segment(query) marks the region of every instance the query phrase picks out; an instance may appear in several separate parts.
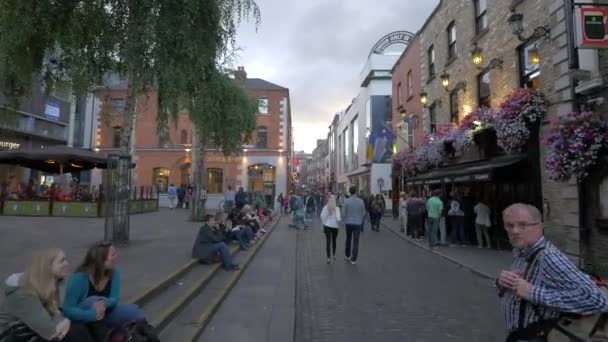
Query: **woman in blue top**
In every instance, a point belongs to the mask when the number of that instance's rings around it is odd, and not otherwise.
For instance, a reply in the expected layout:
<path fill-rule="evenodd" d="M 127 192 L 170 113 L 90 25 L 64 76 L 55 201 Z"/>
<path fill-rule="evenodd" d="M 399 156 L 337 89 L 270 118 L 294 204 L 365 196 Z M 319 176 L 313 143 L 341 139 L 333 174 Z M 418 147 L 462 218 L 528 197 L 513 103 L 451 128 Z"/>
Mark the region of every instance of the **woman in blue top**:
<path fill-rule="evenodd" d="M 102 321 L 111 327 L 121 326 L 130 321 L 143 321 L 145 318 L 140 308 L 135 304 L 119 304 L 120 294 L 120 273 L 116 266 L 118 256 L 115 247 L 109 242 L 101 242 L 90 248 L 87 253 L 83 262 L 69 280 L 63 305 L 63 312 L 66 317 L 72 320 L 86 323 Z"/>

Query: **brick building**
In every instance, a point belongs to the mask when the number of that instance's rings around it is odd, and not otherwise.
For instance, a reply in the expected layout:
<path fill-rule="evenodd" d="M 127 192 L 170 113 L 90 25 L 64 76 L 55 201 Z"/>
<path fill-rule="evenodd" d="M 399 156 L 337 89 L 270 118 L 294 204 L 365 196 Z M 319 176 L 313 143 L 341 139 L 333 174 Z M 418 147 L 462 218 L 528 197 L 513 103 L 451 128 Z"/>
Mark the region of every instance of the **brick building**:
<path fill-rule="evenodd" d="M 456 123 L 477 107 L 486 106 L 497 109 L 504 97 L 518 87 L 537 88 L 547 96 L 549 103 L 548 112 L 538 128 L 532 130 L 532 138 L 518 164 L 510 167 L 517 171 L 500 171 L 492 156 L 486 155 L 480 150 L 449 162 L 447 166 L 409 180 L 407 184 L 424 184 L 425 189 L 440 187 L 449 191 L 455 187 L 480 188 L 482 183 L 467 177 L 467 167 L 473 170 L 476 166 L 510 178 L 511 184 L 497 180 L 488 183 L 493 190 L 504 187 L 507 195 L 496 199 L 495 216 L 500 223 L 499 212 L 508 201 L 521 200 L 533 203 L 543 210 L 547 236 L 578 264 L 598 273 L 608 273 L 608 194 L 608 164 L 606 160 L 582 182 L 557 183 L 550 180 L 544 166 L 547 152 L 544 141 L 552 118 L 576 109 L 581 106 L 601 112 L 607 110 L 605 84 L 608 79 L 608 59 L 604 50 L 575 50 L 574 45 L 573 9 L 563 1 L 537 0 L 500 1 L 441 0 L 418 33 L 422 90 L 413 95 L 420 103 L 424 94 L 425 106 L 421 124 L 426 134 L 432 132 L 442 125 Z M 398 86 L 404 82 L 402 66 L 398 64 L 393 72 L 393 124 L 400 122 Z M 515 32 L 508 20 L 513 14 L 521 14 L 523 32 Z M 402 63 L 412 52 L 413 43 L 400 59 Z M 525 179 L 515 180 L 517 172 L 525 174 Z M 472 55 L 473 50 L 477 52 L 475 61 Z M 455 173 L 460 177 L 446 177 Z"/>
<path fill-rule="evenodd" d="M 208 207 L 216 207 L 223 198 L 223 193 L 230 185 L 235 189 L 242 186 L 245 190 L 264 194 L 269 203 L 274 203 L 274 198 L 289 189 L 289 183 L 291 152 L 291 117 L 289 89 L 277 85 L 259 78 L 248 78 L 244 68 L 240 66 L 234 73 L 234 77 L 245 86 L 250 95 L 258 100 L 258 111 L 255 130 L 248 145 L 244 145 L 242 155 L 226 157 L 214 149 L 206 149 L 205 172 L 209 193 Z M 165 132 L 158 132 L 156 122 L 158 110 L 157 93 L 153 91 L 137 100 L 135 124 L 132 136 L 131 152 L 136 166 L 133 172 L 133 184 L 137 186 L 157 185 L 161 192 L 166 191 L 168 184 L 185 185 L 192 183 L 191 167 L 192 155 L 192 125 L 186 112 L 180 113 L 176 122 L 171 122 Z M 107 89 L 98 92 L 93 107 L 97 109 L 95 115 L 97 122 L 97 149 L 102 153 L 111 153 L 117 150 L 119 146 L 126 93 L 126 82 L 118 80 L 109 84 Z M 102 102 L 109 107 L 109 115 L 101 115 Z M 101 182 L 100 173 L 97 173 L 96 181 Z"/>

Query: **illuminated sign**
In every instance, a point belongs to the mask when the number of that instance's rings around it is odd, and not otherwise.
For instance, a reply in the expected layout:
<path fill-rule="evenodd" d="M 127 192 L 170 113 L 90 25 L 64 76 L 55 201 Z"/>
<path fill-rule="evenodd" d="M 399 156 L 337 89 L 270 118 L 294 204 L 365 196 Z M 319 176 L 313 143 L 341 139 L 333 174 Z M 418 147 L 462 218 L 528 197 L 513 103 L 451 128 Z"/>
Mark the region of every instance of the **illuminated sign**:
<path fill-rule="evenodd" d="M 585 6 L 579 8 L 575 16 L 576 24 L 576 33 L 578 48 L 608 48 L 608 8 L 604 7 Z"/>
<path fill-rule="evenodd" d="M 0 148 L 6 148 L 10 150 L 17 149 L 19 148 L 21 144 L 7 141 L 0 141 Z"/>

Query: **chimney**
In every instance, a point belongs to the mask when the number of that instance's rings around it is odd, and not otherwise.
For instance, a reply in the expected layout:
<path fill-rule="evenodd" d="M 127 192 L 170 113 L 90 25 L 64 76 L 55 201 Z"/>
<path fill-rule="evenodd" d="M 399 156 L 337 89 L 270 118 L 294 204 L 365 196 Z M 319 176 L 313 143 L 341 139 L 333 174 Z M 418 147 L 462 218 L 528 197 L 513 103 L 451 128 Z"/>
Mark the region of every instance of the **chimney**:
<path fill-rule="evenodd" d="M 235 69 L 234 73 L 235 79 L 239 80 L 237 81 L 245 82 L 247 79 L 247 74 L 244 67 L 242 66 L 238 66 L 236 71 Z"/>

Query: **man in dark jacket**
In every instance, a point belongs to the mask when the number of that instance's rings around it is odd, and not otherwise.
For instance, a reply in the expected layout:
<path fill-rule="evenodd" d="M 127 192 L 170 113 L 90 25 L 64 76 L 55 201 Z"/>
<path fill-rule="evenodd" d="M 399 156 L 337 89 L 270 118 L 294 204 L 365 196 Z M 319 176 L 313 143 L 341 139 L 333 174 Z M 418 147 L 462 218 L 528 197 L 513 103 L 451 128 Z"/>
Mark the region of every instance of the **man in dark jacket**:
<path fill-rule="evenodd" d="M 247 201 L 246 194 L 244 191 L 243 187 L 239 187 L 239 189 L 237 193 L 235 195 L 235 204 L 236 206 L 239 210 L 242 209 L 245 204 L 247 204 Z"/>
<path fill-rule="evenodd" d="M 197 259 L 201 262 L 207 263 L 211 262 L 215 253 L 219 253 L 222 259 L 223 268 L 227 270 L 238 270 L 239 266 L 232 261 L 232 256 L 228 247 L 224 241 L 224 236 L 219 230 L 219 225 L 215 220 L 212 215 L 207 215 L 205 218 L 205 222 L 199 231 L 192 249 L 192 257 Z"/>

